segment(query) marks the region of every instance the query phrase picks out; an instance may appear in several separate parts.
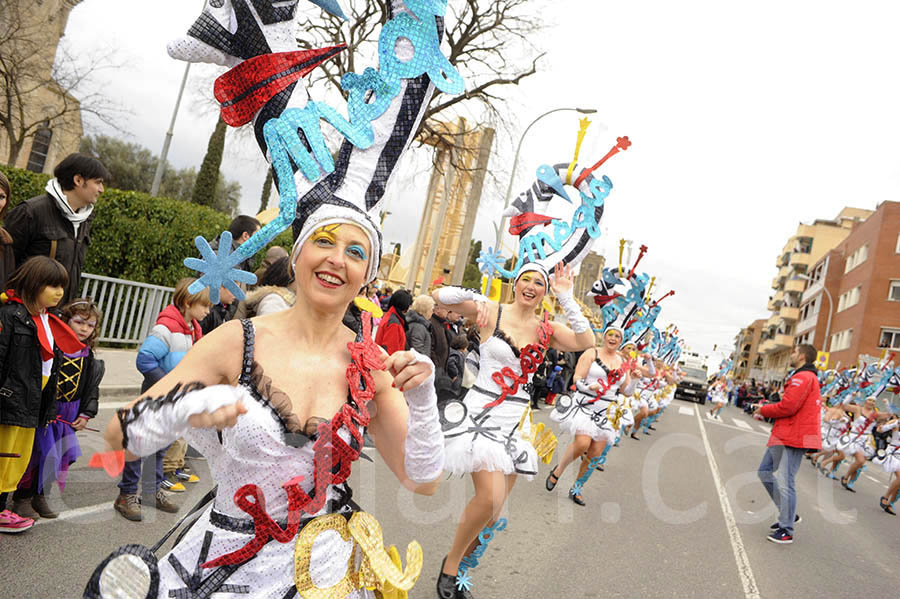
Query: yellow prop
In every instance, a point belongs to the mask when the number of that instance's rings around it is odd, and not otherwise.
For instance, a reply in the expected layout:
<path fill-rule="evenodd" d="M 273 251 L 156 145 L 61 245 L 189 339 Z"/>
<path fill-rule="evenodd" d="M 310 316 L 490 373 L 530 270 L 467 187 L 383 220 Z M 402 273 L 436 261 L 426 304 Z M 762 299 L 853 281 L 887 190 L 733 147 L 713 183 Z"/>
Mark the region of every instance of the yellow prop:
<path fill-rule="evenodd" d="M 360 296 L 354 297 L 354 304 L 361 310 L 371 313 L 373 317 L 378 318 L 383 317 L 383 311 L 379 306 L 367 298 Z"/>
<path fill-rule="evenodd" d="M 619 246 L 619 277 L 623 276 L 623 270 L 622 261 L 624 249 L 626 242 L 625 238 L 620 239 Z"/>
<path fill-rule="evenodd" d="M 487 277 L 483 275 L 481 286 L 482 294 L 488 297 L 489 300 L 499 302 L 500 300 L 502 288 L 502 281 L 497 278 L 493 279 L 489 293 L 486 291 Z"/>
<path fill-rule="evenodd" d="M 538 456 L 545 464 L 549 464 L 558 445 L 558 441 L 552 431 L 546 428 L 544 423 L 539 423 L 535 426 L 533 422 L 533 415 L 530 407 L 523 412 L 519 425 L 523 440 L 527 441 L 534 446 Z M 528 432 L 525 432 L 525 428 L 526 418 L 528 422 Z"/>
<path fill-rule="evenodd" d="M 655 276 L 651 277 L 651 280 L 646 292 L 646 296 L 648 299 L 647 301 L 649 302 L 650 293 L 653 287 L 655 280 Z"/>
<path fill-rule="evenodd" d="M 364 588 L 374 590 L 387 599 L 406 599 L 408 590 L 412 588 L 421 573 L 422 565 L 422 549 L 418 542 L 412 541 L 407 548 L 407 568 L 402 571 L 398 552 L 394 546 L 385 550 L 381 526 L 374 517 L 364 512 L 357 512 L 348 521 L 343 515 L 331 514 L 318 517 L 304 527 L 298 536 L 295 547 L 295 580 L 297 592 L 306 599 L 328 599 L 334 597 L 344 597 L 353 592 Z M 356 546 L 349 556 L 346 572 L 343 578 L 330 587 L 322 588 L 315 585 L 310 574 L 310 558 L 312 547 L 318 535 L 329 530 L 337 532 L 343 541 L 355 540 Z M 355 570 L 357 551 L 361 552 L 360 568 Z"/>
<path fill-rule="evenodd" d="M 568 168 L 565 183 L 570 186 L 572 182 L 571 178 L 579 156 L 582 143 L 588 128 L 591 122 L 588 118 L 579 120 L 580 129 L 577 135 L 577 138 L 574 156 Z"/>

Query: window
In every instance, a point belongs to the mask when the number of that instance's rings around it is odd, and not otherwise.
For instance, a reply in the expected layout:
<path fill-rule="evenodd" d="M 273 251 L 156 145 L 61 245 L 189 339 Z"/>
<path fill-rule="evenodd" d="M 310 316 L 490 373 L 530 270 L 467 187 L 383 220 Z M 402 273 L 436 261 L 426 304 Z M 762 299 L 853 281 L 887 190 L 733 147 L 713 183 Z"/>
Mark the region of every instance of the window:
<path fill-rule="evenodd" d="M 868 256 L 868 243 L 860 247 L 847 258 L 845 265 L 845 274 L 864 262 Z"/>
<path fill-rule="evenodd" d="M 900 280 L 894 280 L 890 282 L 888 301 L 900 301 Z"/>
<path fill-rule="evenodd" d="M 900 329 L 881 328 L 880 338 L 878 347 L 888 349 L 900 349 Z"/>
<path fill-rule="evenodd" d="M 847 329 L 832 336 L 830 347 L 830 351 L 840 351 L 849 348 L 851 343 L 853 330 L 851 329 Z"/>
<path fill-rule="evenodd" d="M 860 297 L 861 286 L 857 286 L 841 295 L 839 298 L 837 313 L 856 305 L 859 301 Z"/>
<path fill-rule="evenodd" d="M 897 244 L 896 249 L 896 253 L 900 253 L 900 234 L 898 234 Z"/>
<path fill-rule="evenodd" d="M 31 171 L 39 173 L 43 172 L 52 136 L 52 131 L 45 126 L 37 130 L 34 136 L 31 151 L 26 168 Z"/>

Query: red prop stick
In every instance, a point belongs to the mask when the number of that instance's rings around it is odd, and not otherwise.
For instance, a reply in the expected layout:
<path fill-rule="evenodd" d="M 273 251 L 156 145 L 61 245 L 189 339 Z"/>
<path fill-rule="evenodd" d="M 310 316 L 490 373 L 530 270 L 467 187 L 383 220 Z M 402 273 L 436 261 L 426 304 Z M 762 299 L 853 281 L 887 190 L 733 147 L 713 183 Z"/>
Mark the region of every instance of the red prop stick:
<path fill-rule="evenodd" d="M 661 301 L 667 297 L 672 296 L 676 293 L 675 292 L 674 290 L 670 290 L 670 291 L 655 301 L 651 306 L 651 308 L 654 307 L 660 303 Z"/>
<path fill-rule="evenodd" d="M 573 185 L 576 189 L 579 188 L 584 179 L 585 179 L 610 158 L 620 151 L 627 150 L 631 145 L 631 143 L 627 136 L 617 138 L 617 144 L 599 161 L 588 169 L 584 170 L 575 181 Z"/>
<path fill-rule="evenodd" d="M 57 416 L 56 421 L 66 424 L 74 428 L 74 424 L 73 423 L 63 419 L 61 417 Z M 100 432 L 100 430 L 98 429 L 88 427 L 84 427 L 84 431 L 85 430 L 96 432 Z"/>
<path fill-rule="evenodd" d="M 103 468 L 111 478 L 116 478 L 120 476 L 124 468 L 125 459 L 123 450 L 118 451 L 98 452 L 93 454 L 89 461 L 89 467 L 94 468 Z"/>
<path fill-rule="evenodd" d="M 641 245 L 639 249 L 639 254 L 627 277 L 628 280 L 633 276 L 636 269 L 643 256 L 644 256 L 648 249 L 646 245 Z"/>
<path fill-rule="evenodd" d="M 20 458 L 22 454 L 16 453 L 0 453 L 0 458 Z"/>

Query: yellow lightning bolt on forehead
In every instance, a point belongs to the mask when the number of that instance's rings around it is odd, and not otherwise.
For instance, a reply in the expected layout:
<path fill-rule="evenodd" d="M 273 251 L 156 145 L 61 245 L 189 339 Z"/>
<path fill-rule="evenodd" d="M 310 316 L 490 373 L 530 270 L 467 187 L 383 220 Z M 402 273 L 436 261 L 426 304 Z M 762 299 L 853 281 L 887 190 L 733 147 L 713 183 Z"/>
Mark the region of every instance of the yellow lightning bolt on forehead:
<path fill-rule="evenodd" d="M 626 243 L 626 239 L 622 238 L 619 243 L 619 276 L 621 277 L 623 274 L 622 262 L 624 247 Z"/>
<path fill-rule="evenodd" d="M 579 120 L 580 129 L 578 130 L 576 145 L 573 158 L 568 168 L 566 178 L 566 184 L 570 185 L 572 181 L 571 178 L 579 156 L 581 147 L 588 128 L 591 122 L 589 119 L 585 118 Z"/>

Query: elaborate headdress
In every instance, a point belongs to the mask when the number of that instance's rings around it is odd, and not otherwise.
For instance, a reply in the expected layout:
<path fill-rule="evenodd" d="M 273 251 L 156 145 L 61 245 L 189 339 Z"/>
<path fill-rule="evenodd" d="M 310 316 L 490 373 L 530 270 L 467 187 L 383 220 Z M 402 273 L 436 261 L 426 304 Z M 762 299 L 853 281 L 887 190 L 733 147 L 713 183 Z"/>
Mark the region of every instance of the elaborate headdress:
<path fill-rule="evenodd" d="M 252 122 L 260 148 L 272 164 L 280 196 L 279 215 L 232 253 L 230 234 L 224 232 L 217 256 L 201 236 L 195 240 L 204 259 L 188 258 L 184 264 L 203 273 L 191 290 L 209 286 L 214 300 L 223 285 L 241 298 L 243 294 L 235 282 L 254 282 L 254 275 L 237 270 L 236 265 L 256 253 L 292 224 L 296 251 L 315 229 L 328 224 L 352 223 L 366 231 L 372 244 L 366 282 L 375 279 L 381 254 L 382 241 L 377 210 L 390 177 L 417 130 L 435 87 L 446 93 L 461 93 L 464 88 L 462 79 L 440 50 L 446 0 L 407 0 L 389 3 L 388 21 L 381 30 L 378 46 L 379 69 L 368 68 L 361 74 L 349 73 L 341 79 L 341 86 L 348 95 L 346 117 L 330 105 L 310 99 L 300 78 L 322 62 L 342 51 L 342 46 L 298 51 L 293 28 L 297 3 L 266 0 L 221 0 L 209 2 L 186 36 L 169 45 L 169 53 L 175 58 L 192 62 L 211 62 L 232 68 L 216 80 L 214 93 L 222 108 L 222 117 L 229 125 L 238 126 Z M 320 128 L 324 119 L 345 138 L 334 160 Z M 347 18 L 339 2 L 332 0 L 312 0 L 319 6 L 336 17 Z"/>
<path fill-rule="evenodd" d="M 547 277 L 557 265 L 576 265 L 588 254 L 594 241 L 601 233 L 599 224 L 603 214 L 604 202 L 613 187 L 609 177 L 594 178 L 593 172 L 612 156 L 632 145 L 627 137 L 619 137 L 615 146 L 599 161 L 590 168 L 579 169 L 577 163 L 578 152 L 588 121 L 584 120 L 579 135 L 575 156 L 572 161 L 551 166 L 545 164 L 537 168 L 537 179 L 512 202 L 502 216 L 510 217 L 509 232 L 520 237 L 516 265 L 510 270 L 503 267 L 504 260 L 499 248 L 489 248 L 481 253 L 478 260 L 482 271 L 492 275 L 498 274 L 513 281 L 523 272 L 536 271 Z M 547 205 L 555 196 L 573 203 L 566 189 L 567 184 L 577 190 L 581 201 L 568 221 L 538 213 L 536 201 Z M 580 173 L 573 181 L 574 172 Z"/>

